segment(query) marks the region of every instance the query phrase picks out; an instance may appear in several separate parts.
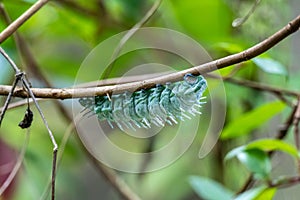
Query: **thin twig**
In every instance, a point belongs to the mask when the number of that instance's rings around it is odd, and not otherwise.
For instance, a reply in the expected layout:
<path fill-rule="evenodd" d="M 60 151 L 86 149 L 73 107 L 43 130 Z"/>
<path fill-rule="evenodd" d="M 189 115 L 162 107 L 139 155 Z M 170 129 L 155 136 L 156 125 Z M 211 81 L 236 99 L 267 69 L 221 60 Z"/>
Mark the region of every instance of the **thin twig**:
<path fill-rule="evenodd" d="M 27 129 L 26 132 L 26 134 L 24 142 L 18 158 L 17 161 L 14 166 L 11 172 L 5 181 L 2 185 L 0 189 L 0 196 L 2 195 L 5 190 L 6 190 L 13 180 L 17 174 L 17 173 L 19 170 L 24 159 L 25 153 L 28 146 L 30 135 L 30 129 Z"/>
<path fill-rule="evenodd" d="M 247 80 L 241 80 L 230 77 L 225 77 L 225 78 L 217 76 L 212 74 L 208 74 L 207 76 L 212 78 L 221 79 L 224 81 L 238 85 L 248 87 L 259 91 L 268 92 L 272 93 L 274 95 L 282 101 L 288 105 L 292 107 L 293 105 L 284 95 L 292 96 L 296 96 L 296 97 L 300 96 L 300 93 L 295 91 L 287 90 L 289 89 L 279 88 L 275 87 L 260 83 Z"/>
<path fill-rule="evenodd" d="M 53 134 L 49 127 L 49 126 L 43 113 L 34 95 L 31 90 L 29 85 L 27 81 L 23 77 L 22 81 L 34 103 L 41 117 L 48 132 L 50 138 L 53 145 L 53 152 L 52 169 L 52 186 L 51 191 L 52 191 L 51 195 L 51 199 L 54 200 L 55 198 L 55 186 L 56 168 L 57 154 L 58 146 L 56 142 Z"/>
<path fill-rule="evenodd" d="M 106 86 L 94 88 L 84 88 L 63 89 L 43 88 L 45 89 L 37 88 L 33 88 L 31 89 L 35 96 L 39 98 L 50 98 L 59 99 L 76 98 L 99 95 L 99 96 L 104 95 L 108 93 L 110 94 L 123 92 L 128 91 L 135 89 L 148 88 L 153 87 L 157 84 L 163 84 L 167 82 L 172 82 L 182 80 L 183 76 L 188 73 L 191 73 L 196 75 L 203 74 L 227 67 L 231 65 L 243 62 L 259 55 L 270 49 L 282 40 L 299 29 L 300 25 L 300 15 L 283 28 L 274 34 L 270 37 L 248 49 L 239 53 L 235 54 L 210 62 L 174 73 L 155 78 L 130 83 L 122 84 L 111 86 Z M 7 86 L 2 85 L 0 88 L 0 95 L 8 95 L 11 88 Z M 17 90 L 19 91 L 15 91 L 14 96 L 22 97 L 26 97 L 26 93 L 21 89 Z"/>
<path fill-rule="evenodd" d="M 264 91 L 276 94 L 281 94 L 291 96 L 300 96 L 300 93 L 298 92 L 282 88 L 279 88 L 267 85 L 262 83 L 250 81 L 245 79 L 241 80 L 235 78 L 227 77 L 224 79 L 221 77 L 211 74 L 207 74 L 207 77 L 218 79 L 221 79 L 227 82 L 255 89 L 255 90 Z"/>
<path fill-rule="evenodd" d="M 296 105 L 294 105 L 292 111 L 286 120 L 284 124 L 280 126 L 278 133 L 277 133 L 275 138 L 281 140 L 285 138 L 287 134 L 288 130 L 289 130 L 293 123 L 294 116 L 296 112 L 296 111 L 298 108 L 298 104 Z"/>
<path fill-rule="evenodd" d="M 236 192 L 236 195 L 241 194 L 248 190 L 249 188 L 253 186 L 254 182 L 254 178 L 252 173 L 248 178 L 244 184 L 238 192 Z"/>
<path fill-rule="evenodd" d="M 75 125 L 79 120 L 81 116 L 80 115 L 76 115 L 73 122 L 72 120 L 71 120 L 63 136 L 62 140 L 60 144 L 60 150 L 58 151 L 57 160 L 57 169 L 58 169 L 62 159 L 64 150 L 67 143 L 71 135 L 72 131 L 76 130 L 75 127 Z M 46 199 L 48 193 L 52 185 L 52 177 L 51 175 L 49 183 L 46 186 L 43 193 L 42 194 L 40 198 L 40 200 L 42 200 Z"/>
<path fill-rule="evenodd" d="M 247 14 L 243 17 L 235 19 L 232 23 L 232 26 L 235 27 L 241 26 L 241 25 L 245 23 L 248 19 L 254 12 L 261 0 L 256 0 L 255 2 Z"/>
<path fill-rule="evenodd" d="M 5 59 L 7 60 L 14 70 L 17 77 L 18 74 L 21 74 L 21 70 L 18 68 L 14 62 L 2 48 L 0 46 L 0 52 Z"/>
<path fill-rule="evenodd" d="M 34 4 L 27 10 L 18 18 L 13 22 L 4 30 L 0 33 L 0 44 L 13 34 L 17 29 L 33 15 L 46 4 L 49 0 L 39 0 Z"/>
<path fill-rule="evenodd" d="M 297 109 L 294 116 L 293 127 L 294 125 L 294 131 L 295 143 L 298 150 L 298 152 L 300 148 L 299 133 L 299 129 L 300 113 L 300 100 L 299 98 L 298 103 Z M 300 159 L 297 160 L 298 164 L 298 174 L 300 174 Z"/>
<path fill-rule="evenodd" d="M 151 18 L 158 9 L 160 4 L 161 4 L 162 0 L 156 0 L 153 5 L 142 19 L 131 28 L 123 37 L 120 41 L 113 54 L 111 59 L 111 63 L 105 70 L 102 75 L 101 79 L 106 79 L 109 75 L 111 72 L 114 65 L 116 59 L 120 53 L 120 52 L 125 44 L 134 34 L 137 31 Z"/>

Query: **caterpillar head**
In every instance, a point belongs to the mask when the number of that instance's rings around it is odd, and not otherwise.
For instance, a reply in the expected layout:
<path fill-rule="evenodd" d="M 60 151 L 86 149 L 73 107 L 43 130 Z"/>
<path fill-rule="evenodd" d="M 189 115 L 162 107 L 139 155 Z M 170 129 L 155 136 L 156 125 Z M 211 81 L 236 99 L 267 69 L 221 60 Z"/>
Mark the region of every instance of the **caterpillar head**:
<path fill-rule="evenodd" d="M 184 76 L 184 80 L 190 87 L 186 92 L 186 94 L 191 93 L 196 93 L 197 95 L 197 99 L 200 99 L 203 93 L 206 89 L 207 87 L 207 83 L 203 76 L 196 76 L 191 74 L 187 74 Z"/>

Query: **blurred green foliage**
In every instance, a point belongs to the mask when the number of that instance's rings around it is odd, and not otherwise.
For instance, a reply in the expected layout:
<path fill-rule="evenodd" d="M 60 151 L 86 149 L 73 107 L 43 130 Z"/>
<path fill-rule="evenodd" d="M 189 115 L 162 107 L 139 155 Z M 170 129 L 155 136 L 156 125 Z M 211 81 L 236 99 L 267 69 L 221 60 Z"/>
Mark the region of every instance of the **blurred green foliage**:
<path fill-rule="evenodd" d="M 290 148 L 279 142 L 266 141 L 252 149 L 244 149 L 236 155 L 241 162 L 231 161 L 222 163 L 226 153 L 235 148 L 249 143 L 255 139 L 275 136 L 279 124 L 283 123 L 291 109 L 281 102 L 273 102 L 277 97 L 241 86 L 225 83 L 226 97 L 222 96 L 218 97 L 220 102 L 226 98 L 226 120 L 222 140 L 218 142 L 207 156 L 201 159 L 198 158 L 199 149 L 206 135 L 206 129 L 211 120 L 209 92 L 206 93 L 207 102 L 202 109 L 200 128 L 191 146 L 180 158 L 170 165 L 160 170 L 144 174 L 118 173 L 141 198 L 146 200 L 159 199 L 169 200 L 190 199 L 210 199 L 219 199 L 219 194 L 226 193 L 227 198 L 242 187 L 252 172 L 268 178 L 273 176 L 270 164 L 281 165 L 279 156 L 270 161 L 267 152 L 277 150 L 293 154 Z M 129 29 L 142 18 L 155 1 L 127 0 L 62 0 L 53 0 L 40 10 L 18 30 L 29 46 L 43 73 L 55 87 L 72 87 L 82 62 L 96 45 L 113 35 Z M 207 1 L 191 0 L 187 1 L 177 0 L 163 0 L 158 10 L 145 26 L 163 27 L 179 31 L 191 37 L 207 49 L 213 59 L 239 52 L 262 40 L 279 29 L 292 18 L 290 14 L 292 9 L 288 1 L 278 0 L 266 0 L 261 2 L 254 13 L 242 26 L 235 28 L 231 26 L 233 20 L 246 14 L 255 0 L 211 0 Z M 70 138 L 64 151 L 62 161 L 58 168 L 57 179 L 57 199 L 120 199 L 115 190 L 92 165 L 75 131 Z M 22 168 L 18 176 L 17 185 L 13 200 L 39 199 L 49 182 L 52 156 L 52 145 L 36 109 L 32 108 L 34 112 L 34 121 L 30 129 L 31 137 Z M 240 64 L 241 68 L 233 76 L 237 78 L 262 82 L 283 88 L 299 89 L 299 70 L 290 74 L 291 61 L 298 55 L 292 53 L 289 38 L 268 52 L 261 58 Z M 190 67 L 183 59 L 160 51 L 142 50 L 124 55 L 117 60 L 109 77 L 119 77 L 133 68 L 135 64 L 161 61 L 177 70 L 182 70 Z M 145 152 L 154 140 L 154 150 L 159 149 L 172 140 L 177 129 L 173 127 L 166 127 L 153 139 L 135 139 L 116 129 L 108 129 L 107 136 L 118 146 L 132 152 Z M 21 130 L 17 125 L 22 119 L 26 106 L 8 111 L 0 130 L 0 138 L 18 151 L 23 143 L 25 130 Z M 51 100 L 47 101 L 42 100 L 41 106 L 56 138 L 60 144 L 69 124 Z M 284 189 L 269 188 L 264 186 L 252 189 L 236 199 L 270 199 L 275 195 L 286 194 L 288 198 L 297 195 L 300 191 L 292 190 L 288 195 Z M 1 45 L 28 75 L 34 87 L 45 87 L 32 74 L 21 58 L 14 40 L 10 38 Z M 32 0 L 3 0 L 2 2 L 13 21 L 36 1 Z M 10 85 L 15 76 L 3 58 L 0 58 L 0 83 Z M 80 82 L 87 82 L 99 72 L 89 71 Z M 234 72 L 236 65 L 219 71 L 223 75 L 228 75 Z M 208 83 L 213 88 L 219 86 L 221 82 L 207 78 Z M 71 112 L 73 100 L 64 100 L 63 103 Z M 2 18 L 0 25 L 1 31 L 7 26 Z M 155 163 L 157 158 L 151 158 L 148 164 Z M 215 196 L 210 198 L 206 192 L 211 191 Z M 277 147 L 264 149 L 268 145 Z M 286 138 L 290 144 L 292 137 Z M 194 128 L 190 126 L 187 134 Z M 2 105 L 5 98 L 1 98 Z M 99 65 L 99 71 L 103 70 Z M 261 168 L 256 167 L 262 164 Z"/>

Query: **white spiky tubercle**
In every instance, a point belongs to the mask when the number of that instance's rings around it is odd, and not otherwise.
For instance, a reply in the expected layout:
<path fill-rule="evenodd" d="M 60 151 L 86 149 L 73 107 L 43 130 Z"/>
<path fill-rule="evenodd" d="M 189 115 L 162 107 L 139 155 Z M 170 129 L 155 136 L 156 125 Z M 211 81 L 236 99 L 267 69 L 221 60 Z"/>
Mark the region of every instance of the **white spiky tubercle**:
<path fill-rule="evenodd" d="M 185 118 L 190 119 L 189 113 L 194 116 L 202 113 L 197 110 L 205 102 L 201 101 L 204 97 L 202 96 L 207 87 L 207 81 L 201 76 L 195 76 L 191 74 L 186 74 L 183 81 L 173 83 L 169 83 L 165 85 L 158 85 L 153 88 L 140 90 L 133 93 L 126 92 L 121 94 L 112 95 L 110 99 L 106 96 L 87 97 L 79 99 L 79 103 L 87 109 L 95 113 L 100 120 L 106 120 L 113 129 L 113 122 L 121 129 L 124 130 L 124 127 L 132 129 L 139 128 L 150 128 L 152 124 L 161 127 L 166 123 L 171 125 L 179 123 L 176 120 L 184 120 Z"/>

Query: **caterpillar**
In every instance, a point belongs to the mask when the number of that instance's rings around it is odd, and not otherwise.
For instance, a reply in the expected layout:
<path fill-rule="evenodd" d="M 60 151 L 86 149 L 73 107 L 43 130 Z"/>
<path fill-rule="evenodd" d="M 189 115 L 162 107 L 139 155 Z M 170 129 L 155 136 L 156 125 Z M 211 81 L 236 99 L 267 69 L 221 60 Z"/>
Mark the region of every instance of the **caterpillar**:
<path fill-rule="evenodd" d="M 135 127 L 142 128 L 151 128 L 152 123 L 153 124 L 159 127 L 163 127 L 167 123 L 171 125 L 178 123 L 177 120 L 191 119 L 187 112 L 194 116 L 197 114 L 202 114 L 196 109 L 206 102 L 200 101 L 204 98 L 202 96 L 207 87 L 207 81 L 201 76 L 195 76 L 191 74 L 185 74 L 183 81 L 172 83 L 168 83 L 165 85 L 156 85 L 156 87 L 148 89 L 142 89 L 132 93 L 128 92 L 112 95 L 110 98 L 106 96 L 84 97 L 79 99 L 79 102 L 82 106 L 96 114 L 100 121 L 107 120 L 108 124 L 113 128 L 113 122 L 122 130 L 124 130 L 124 126 L 135 130 Z"/>

